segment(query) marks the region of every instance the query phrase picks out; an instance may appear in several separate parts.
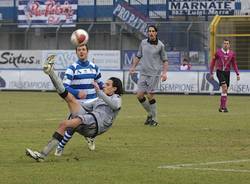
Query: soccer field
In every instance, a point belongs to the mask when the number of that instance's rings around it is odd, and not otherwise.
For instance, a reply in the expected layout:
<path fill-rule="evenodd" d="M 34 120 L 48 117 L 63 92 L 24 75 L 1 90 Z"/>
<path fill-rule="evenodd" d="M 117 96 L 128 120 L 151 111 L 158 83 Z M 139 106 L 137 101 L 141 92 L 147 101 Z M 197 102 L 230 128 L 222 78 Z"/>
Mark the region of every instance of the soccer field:
<path fill-rule="evenodd" d="M 25 148 L 28 147 L 39 151 L 47 142 L 58 125 L 67 115 L 67 105 L 55 92 L 0 92 L 0 110 L 1 114 L 0 127 L 0 183 L 9 184 L 32 184 L 36 183 L 47 184 L 76 184 L 80 183 L 103 184 L 193 184 L 245 184 L 250 182 L 250 96 L 229 96 L 229 113 L 218 113 L 218 96 L 162 95 L 157 95 L 159 127 L 150 127 L 143 124 L 146 117 L 145 113 L 137 101 L 134 95 L 124 95 L 122 109 L 112 128 L 106 133 L 96 138 L 96 150 L 91 152 L 81 136 L 76 134 L 68 144 L 62 157 L 55 157 L 52 153 L 44 163 L 38 163 L 25 156 Z"/>

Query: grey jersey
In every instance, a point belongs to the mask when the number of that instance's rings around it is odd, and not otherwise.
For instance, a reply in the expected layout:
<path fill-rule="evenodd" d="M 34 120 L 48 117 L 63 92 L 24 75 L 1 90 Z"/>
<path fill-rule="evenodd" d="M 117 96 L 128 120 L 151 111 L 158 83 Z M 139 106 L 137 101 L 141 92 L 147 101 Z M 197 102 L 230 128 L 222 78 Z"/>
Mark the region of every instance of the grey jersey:
<path fill-rule="evenodd" d="M 143 39 L 145 40 L 142 40 L 138 51 L 136 56 L 139 58 L 140 58 L 140 62 L 141 66 L 140 73 L 144 75 L 151 76 L 156 76 L 161 74 L 162 69 L 162 65 L 164 61 L 167 61 L 167 55 L 164 48 L 164 45 L 159 39 L 157 45 L 151 44 L 149 43 L 147 39 Z"/>
<path fill-rule="evenodd" d="M 112 126 L 113 121 L 116 117 L 121 107 L 121 99 L 119 95 L 115 94 L 111 95 L 113 96 L 108 96 L 102 91 L 98 91 L 100 92 L 97 92 L 98 97 L 99 97 L 95 104 L 94 104 L 92 113 L 94 114 L 97 120 L 98 126 L 98 134 L 100 134 L 104 132 L 109 128 Z"/>

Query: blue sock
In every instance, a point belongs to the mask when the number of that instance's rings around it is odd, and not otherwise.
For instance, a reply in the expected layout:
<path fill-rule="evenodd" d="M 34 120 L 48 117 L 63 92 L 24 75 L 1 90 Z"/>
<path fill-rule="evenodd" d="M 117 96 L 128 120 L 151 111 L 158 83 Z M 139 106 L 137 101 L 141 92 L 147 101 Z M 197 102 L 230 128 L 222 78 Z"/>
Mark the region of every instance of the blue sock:
<path fill-rule="evenodd" d="M 59 144 L 58 143 L 58 148 L 60 148 L 64 149 L 65 146 L 72 137 L 74 133 L 72 130 L 66 130 L 63 138 Z"/>

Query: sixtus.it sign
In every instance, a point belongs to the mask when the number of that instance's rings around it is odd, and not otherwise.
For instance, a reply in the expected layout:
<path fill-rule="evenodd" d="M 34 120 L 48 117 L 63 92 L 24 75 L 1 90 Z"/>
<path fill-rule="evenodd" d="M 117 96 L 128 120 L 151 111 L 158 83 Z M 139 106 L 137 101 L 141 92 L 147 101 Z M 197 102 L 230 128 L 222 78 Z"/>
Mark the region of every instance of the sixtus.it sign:
<path fill-rule="evenodd" d="M 59 25 L 62 25 L 62 27 L 74 27 L 77 19 L 77 8 L 78 0 L 19 0 L 18 3 L 18 27 L 55 27 Z"/>
<path fill-rule="evenodd" d="M 33 50 L 28 50 L 30 51 L 24 50 L 1 50 L 0 53 L 0 68 L 9 69 L 42 69 L 41 60 L 42 60 L 42 56 L 41 51 Z"/>
<path fill-rule="evenodd" d="M 235 0 L 168 0 L 168 5 L 169 15 L 176 16 L 204 16 L 225 15 L 234 15 L 236 10 L 240 10 L 241 8 L 241 4 L 239 1 Z"/>

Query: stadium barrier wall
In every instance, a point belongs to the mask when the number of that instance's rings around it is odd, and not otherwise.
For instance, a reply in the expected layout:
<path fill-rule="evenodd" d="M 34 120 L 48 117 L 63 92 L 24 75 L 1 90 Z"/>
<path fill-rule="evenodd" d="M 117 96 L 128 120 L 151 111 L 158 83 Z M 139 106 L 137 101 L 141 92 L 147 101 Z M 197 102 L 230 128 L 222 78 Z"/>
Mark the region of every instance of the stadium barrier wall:
<path fill-rule="evenodd" d="M 159 82 L 159 93 L 169 93 L 202 94 L 215 94 L 220 93 L 220 88 L 219 83 L 216 77 L 212 81 L 209 77 L 210 75 L 208 71 L 204 72 L 196 71 L 181 71 L 177 72 L 168 71 L 168 80 L 164 82 Z M 250 72 L 240 72 L 241 81 L 237 81 L 235 73 L 231 73 L 230 82 L 229 93 L 234 94 L 250 94 L 250 81 L 248 80 L 250 76 Z M 124 73 L 124 79 L 125 91 L 130 92 L 136 91 L 137 87 L 136 83 L 137 83 L 139 76 L 139 72 L 133 75 L 129 75 L 128 71 Z"/>
<path fill-rule="evenodd" d="M 170 70 L 168 73 L 168 80 L 164 82 L 160 82 L 159 87 L 159 93 L 169 93 L 202 94 L 215 94 L 220 93 L 219 84 L 217 80 L 209 80 L 209 72 L 189 71 L 172 72 Z M 48 76 L 44 74 L 42 70 L 12 70 L 6 69 L 4 70 L 0 70 L 0 90 L 41 90 L 39 91 L 55 90 Z M 116 70 L 118 71 L 110 70 L 102 70 L 103 81 L 107 80 L 108 78 L 112 76 L 120 78 L 123 82 L 125 91 L 128 92 L 135 92 L 137 88 L 137 83 L 139 76 L 139 71 L 130 76 L 128 71 Z M 231 82 L 229 90 L 229 93 L 234 94 L 250 94 L 250 81 L 248 80 L 250 77 L 250 72 L 241 72 L 241 80 L 239 81 L 236 80 L 236 75 L 231 74 Z M 57 74 L 62 78 L 64 74 L 65 70 L 56 70 Z"/>
<path fill-rule="evenodd" d="M 55 90 L 54 86 L 53 85 L 48 76 L 44 74 L 42 70 L 0 70 L 0 90 L 35 90 L 46 91 Z M 104 81 L 106 80 L 111 76 L 117 77 L 123 80 L 123 72 L 119 71 L 102 71 L 102 77 Z M 65 71 L 66 70 L 57 70 L 56 72 L 59 77 L 63 78 Z"/>
<path fill-rule="evenodd" d="M 61 78 L 62 78 L 67 67 L 73 62 L 77 60 L 77 57 L 74 50 L 0 50 L 0 90 L 54 90 L 54 88 L 48 77 L 42 72 L 43 61 L 49 56 L 47 55 L 56 54 L 56 59 L 55 68 Z M 203 69 L 204 70 L 193 70 L 184 72 L 182 71 L 168 71 L 168 81 L 159 83 L 159 93 L 220 93 L 219 84 L 217 80 L 210 80 L 208 71 Z M 126 92 L 134 92 L 137 88 L 137 83 L 139 76 L 139 72 L 138 72 L 130 76 L 128 70 L 132 61 L 132 57 L 135 51 L 124 52 L 127 56 L 125 61 L 125 59 L 121 61 L 121 52 L 118 50 L 89 50 L 89 59 L 97 64 L 102 71 L 103 79 L 104 81 L 111 76 L 119 77 L 124 82 L 124 88 Z M 250 72 L 241 72 L 241 80 L 236 82 L 236 77 L 232 72 L 231 79 L 231 84 L 229 89 L 229 93 L 240 94 L 250 94 L 250 82 L 248 79 L 250 76 Z M 177 61 L 176 65 L 179 66 Z"/>
<path fill-rule="evenodd" d="M 56 55 L 55 69 L 65 69 L 72 63 L 77 60 L 77 57 L 74 50 L 0 50 L 0 69 L 41 69 L 44 60 L 50 55 Z M 132 61 L 136 54 L 138 50 L 126 50 L 122 51 L 118 50 L 89 50 L 89 60 L 97 64 L 101 69 L 114 70 L 128 70 L 131 65 Z M 190 51 L 189 53 L 193 55 L 189 57 L 189 60 L 192 65 L 192 70 L 206 71 L 208 68 L 207 60 L 205 57 L 205 52 L 198 52 Z M 174 71 L 179 71 L 179 67 L 184 57 L 184 52 L 176 51 L 166 51 L 169 59 L 169 70 Z M 137 66 L 140 67 L 140 65 Z"/>

